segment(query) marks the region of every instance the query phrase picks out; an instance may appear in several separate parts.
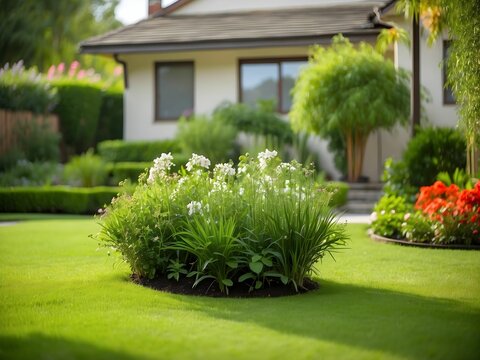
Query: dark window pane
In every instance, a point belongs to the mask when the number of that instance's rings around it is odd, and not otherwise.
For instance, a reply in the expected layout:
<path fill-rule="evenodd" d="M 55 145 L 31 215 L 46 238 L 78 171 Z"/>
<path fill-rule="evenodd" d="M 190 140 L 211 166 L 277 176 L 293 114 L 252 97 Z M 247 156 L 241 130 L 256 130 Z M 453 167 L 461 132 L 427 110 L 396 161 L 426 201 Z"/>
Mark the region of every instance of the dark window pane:
<path fill-rule="evenodd" d="M 157 117 L 161 119 L 176 119 L 185 113 L 189 113 L 193 111 L 193 101 L 194 93 L 193 88 L 194 76 L 193 63 L 179 63 L 175 64 L 157 64 Z"/>
<path fill-rule="evenodd" d="M 242 86 L 241 91 L 241 98 L 244 103 L 254 106 L 258 100 L 273 100 L 276 104 L 278 101 L 278 64 L 274 63 L 267 63 L 263 64 L 241 64 L 241 82 Z"/>
<path fill-rule="evenodd" d="M 282 78 L 281 85 L 281 112 L 289 112 L 292 102 L 291 91 L 293 87 L 301 69 L 307 62 L 305 61 L 290 61 L 286 62 L 281 62 L 281 74 Z"/>
<path fill-rule="evenodd" d="M 444 41 L 443 44 L 443 92 L 444 104 L 454 104 L 456 103 L 452 90 L 449 86 L 446 86 L 446 82 L 448 78 L 447 69 L 447 63 L 449 55 L 449 53 L 450 41 Z"/>

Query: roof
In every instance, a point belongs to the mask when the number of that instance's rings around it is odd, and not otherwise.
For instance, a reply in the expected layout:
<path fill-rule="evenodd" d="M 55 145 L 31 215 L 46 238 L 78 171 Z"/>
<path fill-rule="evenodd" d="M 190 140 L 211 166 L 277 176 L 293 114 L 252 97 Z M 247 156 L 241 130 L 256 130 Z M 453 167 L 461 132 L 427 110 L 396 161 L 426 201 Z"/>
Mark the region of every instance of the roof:
<path fill-rule="evenodd" d="M 385 25 L 375 21 L 373 13 L 374 6 L 381 6 L 387 1 L 353 3 L 349 5 L 342 5 L 296 9 L 234 13 L 191 15 L 167 15 L 152 17 L 109 33 L 88 39 L 80 44 L 81 53 L 94 53 L 113 54 L 147 52 L 159 52 L 206 49 L 221 49 L 254 47 L 306 45 L 329 42 L 331 37 L 340 32 L 354 40 L 358 40 L 376 36 Z"/>

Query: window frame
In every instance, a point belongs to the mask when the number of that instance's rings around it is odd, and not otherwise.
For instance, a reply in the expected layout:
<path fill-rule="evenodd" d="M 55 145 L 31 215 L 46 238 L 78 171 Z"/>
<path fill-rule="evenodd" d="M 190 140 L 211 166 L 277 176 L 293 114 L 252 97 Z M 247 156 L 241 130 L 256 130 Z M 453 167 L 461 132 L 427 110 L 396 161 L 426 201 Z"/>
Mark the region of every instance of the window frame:
<path fill-rule="evenodd" d="M 305 63 L 308 63 L 308 56 L 295 56 L 293 57 L 285 57 L 251 58 L 242 58 L 238 60 L 238 102 L 243 104 L 242 93 L 242 65 L 247 64 L 276 64 L 278 69 L 278 81 L 276 94 L 277 96 L 276 103 L 276 112 L 280 114 L 288 114 L 288 112 L 282 111 L 282 68 L 281 64 L 285 62 L 292 62 L 305 61 Z"/>
<path fill-rule="evenodd" d="M 184 60 L 180 61 L 158 61 L 154 62 L 154 118 L 154 122 L 177 121 L 179 118 L 164 118 L 160 117 L 159 110 L 159 101 L 161 94 L 158 86 L 159 76 L 157 71 L 159 66 L 178 65 L 183 65 L 188 64 L 192 66 L 193 73 L 192 80 L 192 110 L 195 109 L 195 64 L 193 60 Z"/>
<path fill-rule="evenodd" d="M 456 103 L 455 99 L 452 100 L 448 99 L 447 95 L 447 91 L 451 92 L 453 98 L 453 93 L 450 87 L 446 87 L 447 77 L 447 59 L 448 49 L 451 45 L 451 40 L 443 40 L 442 43 L 442 91 L 443 105 L 456 105 Z"/>

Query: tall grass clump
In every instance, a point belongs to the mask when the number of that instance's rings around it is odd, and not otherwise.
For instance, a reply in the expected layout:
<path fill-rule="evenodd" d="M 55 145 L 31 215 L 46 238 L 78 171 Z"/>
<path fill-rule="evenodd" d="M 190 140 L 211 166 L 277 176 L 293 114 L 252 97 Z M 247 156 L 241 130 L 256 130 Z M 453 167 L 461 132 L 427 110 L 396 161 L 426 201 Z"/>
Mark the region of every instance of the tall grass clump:
<path fill-rule="evenodd" d="M 184 282 L 186 277 L 194 278 L 193 287 L 202 282 L 214 284 L 227 295 L 232 287 L 246 287 L 251 290 L 282 284 L 293 287 L 297 292 L 304 288 L 306 278 L 316 271 L 315 264 L 325 256 L 344 246 L 346 239 L 343 226 L 339 225 L 329 205 L 331 193 L 316 183 L 313 170 L 296 162 L 284 163 L 277 157 L 277 152 L 267 150 L 254 159 L 247 154 L 241 157 L 237 168 L 231 163 L 222 163 L 212 166 L 209 159 L 201 155 L 193 154 L 186 166 L 177 173 L 171 173 L 174 159 L 170 154 L 163 154 L 154 161 L 154 166 L 141 176 L 133 194 L 121 194 L 108 205 L 99 219 L 101 230 L 96 236 L 101 244 L 117 251 L 130 266 L 134 274 L 143 278 L 166 278 Z"/>

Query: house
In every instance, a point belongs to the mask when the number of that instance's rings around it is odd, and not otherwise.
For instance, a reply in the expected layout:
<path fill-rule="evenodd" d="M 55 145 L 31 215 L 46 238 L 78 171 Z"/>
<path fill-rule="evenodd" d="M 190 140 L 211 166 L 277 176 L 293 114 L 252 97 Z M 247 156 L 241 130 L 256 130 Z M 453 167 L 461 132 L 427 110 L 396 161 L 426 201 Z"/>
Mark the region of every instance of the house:
<path fill-rule="evenodd" d="M 394 20 L 405 25 L 405 21 L 394 14 L 393 1 L 337 0 L 179 0 L 164 8 L 160 0 L 149 0 L 149 18 L 137 23 L 83 42 L 79 47 L 83 53 L 111 55 L 125 67 L 126 87 L 124 98 L 124 134 L 126 140 L 171 138 L 175 135 L 178 117 L 185 113 L 210 113 L 223 101 L 252 103 L 259 98 L 273 98 L 278 105 L 278 112 L 287 114 L 291 103 L 290 91 L 293 82 L 288 80 L 297 76 L 300 68 L 307 60 L 309 46 L 315 44 L 328 45 L 335 34 L 342 33 L 353 42 L 364 41 L 374 43 L 379 32 L 388 25 L 385 20 Z M 441 40 L 433 49 L 426 49 L 423 35 L 422 44 L 423 55 L 421 68 L 422 84 L 428 88 L 433 101 L 424 108 L 432 123 L 454 125 L 456 121 L 455 107 L 443 101 L 442 71 L 438 65 L 444 53 Z M 371 136 L 367 149 L 364 173 L 374 181 L 378 181 L 386 157 L 400 155 L 409 137 L 408 130 L 396 129 L 393 134 L 378 132 Z M 399 66 L 410 69 L 411 58 L 408 48 L 398 44 L 390 55 Z M 312 144 L 322 157 L 322 166 L 331 173 L 338 175 L 323 140 Z"/>

